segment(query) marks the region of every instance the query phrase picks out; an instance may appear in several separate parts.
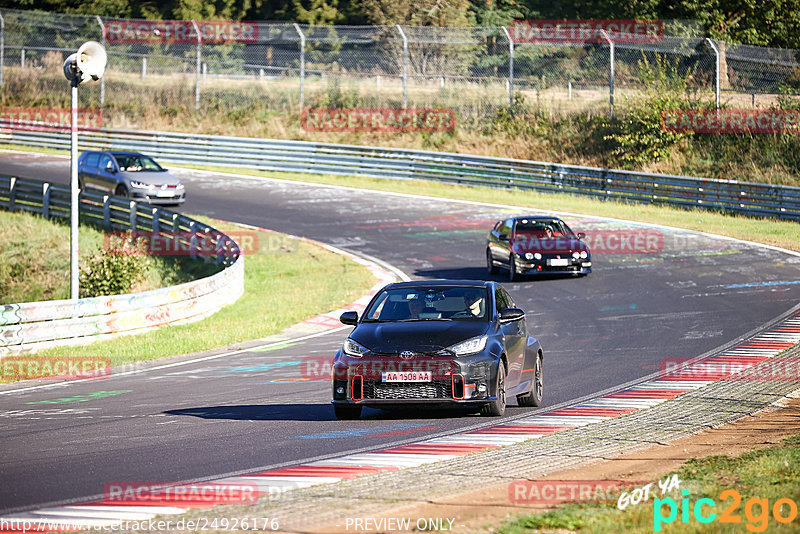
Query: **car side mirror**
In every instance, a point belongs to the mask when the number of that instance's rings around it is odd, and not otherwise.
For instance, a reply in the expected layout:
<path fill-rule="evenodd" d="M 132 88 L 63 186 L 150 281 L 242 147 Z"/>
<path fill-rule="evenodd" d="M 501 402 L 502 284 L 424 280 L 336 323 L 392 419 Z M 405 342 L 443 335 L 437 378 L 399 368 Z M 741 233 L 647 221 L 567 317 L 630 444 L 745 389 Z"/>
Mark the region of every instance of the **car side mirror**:
<path fill-rule="evenodd" d="M 581 240 L 585 238 L 586 236 L 586 234 L 582 232 L 578 232 L 577 235 L 578 240 Z"/>
<path fill-rule="evenodd" d="M 522 309 L 516 308 L 508 308 L 501 310 L 499 317 L 499 323 L 507 323 L 517 321 L 522 319 L 525 317 L 525 313 Z"/>
<path fill-rule="evenodd" d="M 358 313 L 354 311 L 347 311 L 340 316 L 340 320 L 342 324 L 349 325 L 357 325 L 358 321 Z"/>

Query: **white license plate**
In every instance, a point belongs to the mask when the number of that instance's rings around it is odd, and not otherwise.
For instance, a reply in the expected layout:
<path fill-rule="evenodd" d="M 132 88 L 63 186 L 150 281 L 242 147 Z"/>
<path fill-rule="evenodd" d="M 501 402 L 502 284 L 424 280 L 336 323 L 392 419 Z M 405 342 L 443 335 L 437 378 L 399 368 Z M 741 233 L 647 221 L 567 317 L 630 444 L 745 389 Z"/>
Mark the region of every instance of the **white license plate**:
<path fill-rule="evenodd" d="M 569 260 L 564 258 L 555 258 L 557 259 L 552 259 L 548 260 L 548 265 L 553 266 L 568 266 L 569 264 Z"/>
<path fill-rule="evenodd" d="M 174 193 L 172 191 L 166 190 L 167 191 L 161 190 L 163 191 L 158 191 L 157 194 L 158 197 L 170 197 L 174 196 Z"/>
<path fill-rule="evenodd" d="M 381 381 L 385 383 L 396 382 L 428 382 L 432 381 L 431 375 L 431 371 L 410 371 L 408 372 L 382 372 Z"/>

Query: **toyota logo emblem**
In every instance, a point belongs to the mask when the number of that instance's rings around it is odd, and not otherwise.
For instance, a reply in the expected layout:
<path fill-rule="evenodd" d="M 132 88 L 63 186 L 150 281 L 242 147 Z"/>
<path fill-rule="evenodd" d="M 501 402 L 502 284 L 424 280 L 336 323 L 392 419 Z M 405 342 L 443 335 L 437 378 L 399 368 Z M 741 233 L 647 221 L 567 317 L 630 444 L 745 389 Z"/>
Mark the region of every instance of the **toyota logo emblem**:
<path fill-rule="evenodd" d="M 400 353 L 400 357 L 403 359 L 410 359 L 414 357 L 415 355 L 415 353 L 411 351 L 404 351 Z"/>

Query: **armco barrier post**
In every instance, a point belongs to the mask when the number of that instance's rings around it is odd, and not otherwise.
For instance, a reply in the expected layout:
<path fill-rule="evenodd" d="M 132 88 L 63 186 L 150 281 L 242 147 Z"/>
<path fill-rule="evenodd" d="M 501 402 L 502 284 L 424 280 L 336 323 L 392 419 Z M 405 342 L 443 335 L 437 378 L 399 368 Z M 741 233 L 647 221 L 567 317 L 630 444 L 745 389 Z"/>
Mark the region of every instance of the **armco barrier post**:
<path fill-rule="evenodd" d="M 17 178 L 15 177 L 10 177 L 9 194 L 9 211 L 11 212 L 15 211 L 16 182 Z"/>
<path fill-rule="evenodd" d="M 137 228 L 137 206 L 135 201 L 129 201 L 129 229 L 134 232 Z"/>
<path fill-rule="evenodd" d="M 46 182 L 42 185 L 42 214 L 45 219 L 49 219 L 50 195 L 50 184 Z"/>
<path fill-rule="evenodd" d="M 104 229 L 109 230 L 111 225 L 110 224 L 110 195 L 103 195 L 103 223 Z"/>

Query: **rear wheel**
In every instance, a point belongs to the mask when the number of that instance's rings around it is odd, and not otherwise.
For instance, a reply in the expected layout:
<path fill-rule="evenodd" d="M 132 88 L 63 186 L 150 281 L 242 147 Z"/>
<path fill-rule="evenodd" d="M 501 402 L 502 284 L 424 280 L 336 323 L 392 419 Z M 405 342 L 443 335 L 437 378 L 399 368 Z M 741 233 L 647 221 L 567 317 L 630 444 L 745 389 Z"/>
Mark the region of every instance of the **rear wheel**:
<path fill-rule="evenodd" d="M 517 401 L 519 406 L 530 407 L 535 407 L 540 406 L 543 395 L 543 383 L 542 360 L 541 354 L 537 354 L 534 369 L 533 384 L 529 393 L 517 396 Z"/>
<path fill-rule="evenodd" d="M 486 252 L 486 256 L 487 268 L 489 274 L 492 275 L 496 274 L 497 268 L 494 263 L 493 257 L 490 249 L 487 248 Z"/>
<path fill-rule="evenodd" d="M 502 416 L 505 410 L 506 404 L 505 377 L 505 368 L 501 359 L 498 363 L 498 368 L 496 376 L 495 400 L 483 406 L 480 413 L 485 416 Z"/>
<path fill-rule="evenodd" d="M 362 410 L 362 406 L 358 405 L 348 405 L 334 404 L 334 410 L 336 418 L 340 420 L 352 420 L 360 418 Z"/>
<path fill-rule="evenodd" d="M 509 258 L 509 281 L 512 282 L 518 280 L 519 276 L 516 269 L 516 264 L 514 254 L 512 253 Z"/>

